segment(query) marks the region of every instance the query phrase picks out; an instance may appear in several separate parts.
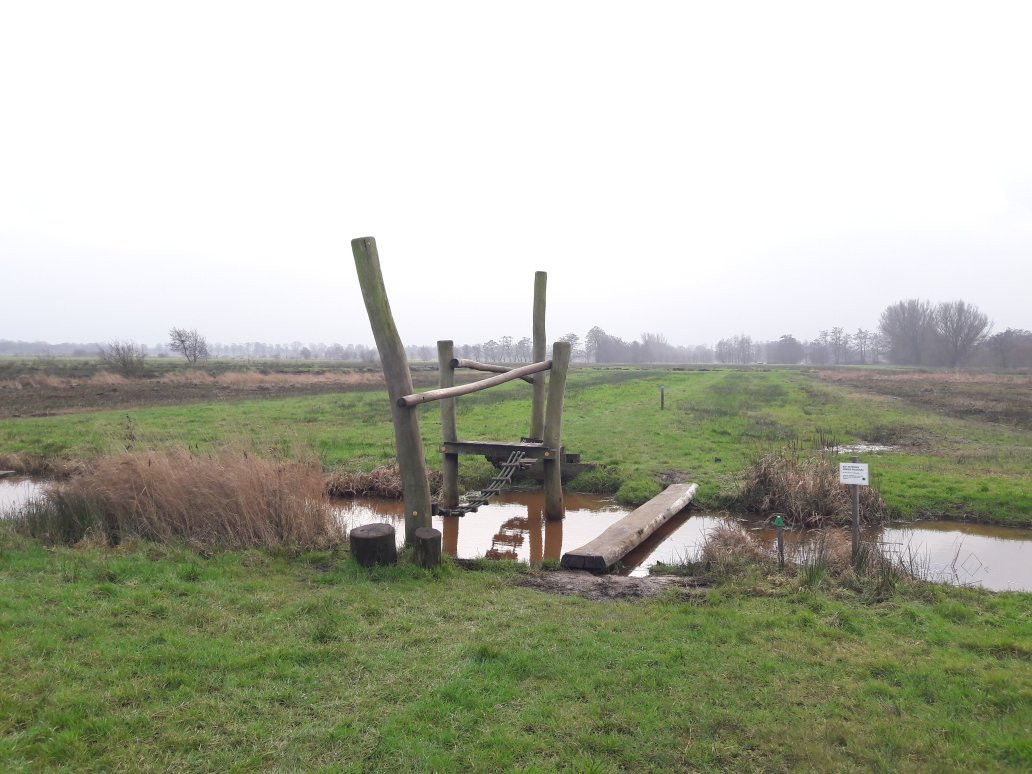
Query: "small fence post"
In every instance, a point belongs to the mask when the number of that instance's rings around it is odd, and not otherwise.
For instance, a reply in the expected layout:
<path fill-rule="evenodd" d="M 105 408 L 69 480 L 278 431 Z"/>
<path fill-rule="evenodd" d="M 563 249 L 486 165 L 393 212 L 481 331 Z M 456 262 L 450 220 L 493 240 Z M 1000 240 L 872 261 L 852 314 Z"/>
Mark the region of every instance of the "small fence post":
<path fill-rule="evenodd" d="M 780 568 L 784 569 L 784 541 L 783 530 L 784 524 L 783 515 L 779 513 L 774 514 L 777 539 L 777 546 L 779 565 Z"/>
<path fill-rule="evenodd" d="M 665 407 L 665 386 L 660 384 L 660 407 L 663 411 Z"/>
<path fill-rule="evenodd" d="M 860 528 L 859 485 L 851 484 L 852 494 L 852 559 L 855 564 L 859 555 L 860 547 Z M 859 463 L 859 457 L 853 456 L 850 460 L 854 463 Z"/>
<path fill-rule="evenodd" d="M 439 506 L 446 508 L 456 508 L 459 502 L 458 483 L 458 454 L 445 453 L 445 447 L 441 446 L 443 483 Z M 454 386 L 453 342 L 449 340 L 442 340 L 437 342 L 439 362 L 439 387 L 444 388 Z M 457 442 L 457 430 L 455 412 L 455 398 L 441 400 L 440 412 L 442 437 L 443 442 Z"/>
<path fill-rule="evenodd" d="M 565 385 L 569 368 L 571 352 L 570 342 L 555 342 L 553 346 L 552 363 L 548 386 L 548 396 L 543 433 L 543 441 L 546 448 L 543 459 L 545 498 L 545 515 L 548 520 L 564 519 L 565 513 L 561 474 L 562 437 L 561 432 Z"/>

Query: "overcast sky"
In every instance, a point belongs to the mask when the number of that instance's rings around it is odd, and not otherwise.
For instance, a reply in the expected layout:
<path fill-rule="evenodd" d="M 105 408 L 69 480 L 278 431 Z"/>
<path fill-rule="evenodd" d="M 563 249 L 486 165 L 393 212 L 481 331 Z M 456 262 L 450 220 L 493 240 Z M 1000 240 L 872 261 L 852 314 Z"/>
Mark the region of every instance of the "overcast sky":
<path fill-rule="evenodd" d="M 545 2 L 155 3 L 4 2 L 0 16 L 0 338 L 53 341 L 128 338 L 152 344 L 165 339 L 170 326 L 196 327 L 212 341 L 372 343 L 350 252 L 352 237 L 376 236 L 393 310 L 406 343 L 529 335 L 533 271 L 549 271 L 549 338 L 598 326 L 629 340 L 644 331 L 665 333 L 673 343 L 708 343 L 743 331 L 763 340 L 789 332 L 806 339 L 831 326 L 871 328 L 886 305 L 905 297 L 974 301 L 1002 328 L 1032 326 L 1032 3 Z"/>

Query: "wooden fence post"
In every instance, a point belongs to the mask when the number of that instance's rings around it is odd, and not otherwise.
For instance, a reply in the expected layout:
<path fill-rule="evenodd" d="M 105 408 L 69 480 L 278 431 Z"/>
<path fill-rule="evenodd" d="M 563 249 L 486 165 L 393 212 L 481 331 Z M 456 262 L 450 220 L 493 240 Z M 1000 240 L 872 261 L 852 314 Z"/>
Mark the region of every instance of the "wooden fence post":
<path fill-rule="evenodd" d="M 442 449 L 442 464 L 443 484 L 439 506 L 446 508 L 456 508 L 459 502 L 458 485 L 458 454 L 445 453 Z M 452 364 L 454 359 L 453 342 L 449 340 L 437 341 L 440 374 L 439 387 L 444 388 L 454 386 L 454 368 Z M 442 399 L 440 409 L 442 442 L 454 442 L 458 440 L 455 413 L 455 398 Z"/>
<path fill-rule="evenodd" d="M 545 360 L 546 347 L 546 333 L 545 326 L 547 273 L 543 271 L 536 271 L 535 275 L 533 309 L 533 362 L 540 362 Z M 542 439 L 544 434 L 545 414 L 545 373 L 538 373 L 533 376 L 533 389 L 530 437 L 536 439 Z"/>
<path fill-rule="evenodd" d="M 571 346 L 569 342 L 554 342 L 553 347 L 551 374 L 549 378 L 547 406 L 543 431 L 543 440 L 550 456 L 543 457 L 545 500 L 545 517 L 550 520 L 563 519 L 565 515 L 561 475 L 562 438 L 561 434 L 564 394 L 571 354 Z"/>
<path fill-rule="evenodd" d="M 383 369 L 389 395 L 395 438 L 396 452 L 401 475 L 405 508 L 405 526 L 406 544 L 412 545 L 417 527 L 431 527 L 431 499 L 424 452 L 416 408 L 401 407 L 397 403 L 397 398 L 413 393 L 412 381 L 403 344 L 393 319 L 383 281 L 375 240 L 371 237 L 353 239 L 351 243 L 363 297 Z"/>

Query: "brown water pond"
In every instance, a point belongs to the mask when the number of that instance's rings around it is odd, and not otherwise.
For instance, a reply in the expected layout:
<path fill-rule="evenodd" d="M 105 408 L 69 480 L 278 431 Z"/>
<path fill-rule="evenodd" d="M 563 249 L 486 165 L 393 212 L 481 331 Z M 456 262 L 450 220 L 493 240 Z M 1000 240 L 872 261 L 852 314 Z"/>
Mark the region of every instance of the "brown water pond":
<path fill-rule="evenodd" d="M 628 513 L 627 509 L 603 497 L 566 493 L 566 519 L 551 523 L 543 518 L 543 496 L 537 492 L 510 492 L 465 517 L 434 517 L 433 525 L 442 532 L 445 553 L 462 558 L 486 557 L 526 562 L 558 561 L 563 553 L 586 543 Z M 966 523 L 923 521 L 868 530 L 864 537 L 877 543 L 884 554 L 897 556 L 931 580 L 990 589 L 1032 591 L 1032 530 Z M 708 531 L 730 520 L 752 531 L 756 537 L 773 545 L 776 531 L 760 522 L 723 513 L 688 511 L 674 518 L 624 560 L 622 573 L 643 577 L 657 563 L 673 564 L 695 558 Z M 352 500 L 333 499 L 332 506 L 348 530 L 362 524 L 385 521 L 397 526 L 399 544 L 403 539 L 404 507 L 400 501 L 358 497 Z M 17 478 L 0 480 L 0 512 L 9 512 L 38 492 L 42 482 Z M 787 541 L 799 544 L 814 540 L 817 532 L 786 532 Z"/>

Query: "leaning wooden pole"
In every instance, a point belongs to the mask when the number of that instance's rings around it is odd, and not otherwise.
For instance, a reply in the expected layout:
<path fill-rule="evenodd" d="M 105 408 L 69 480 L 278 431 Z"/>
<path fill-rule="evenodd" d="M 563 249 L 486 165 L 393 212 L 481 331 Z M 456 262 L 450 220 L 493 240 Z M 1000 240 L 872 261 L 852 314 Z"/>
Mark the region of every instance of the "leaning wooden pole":
<path fill-rule="evenodd" d="M 543 457 L 545 500 L 545 515 L 548 520 L 564 519 L 565 513 L 561 474 L 562 441 L 561 436 L 564 395 L 571 354 L 571 346 L 569 342 L 554 342 L 553 347 L 551 374 L 549 378 L 547 402 L 543 432 L 544 445 L 553 451 L 551 456 Z"/>
<path fill-rule="evenodd" d="M 442 452 L 442 467 L 443 483 L 439 506 L 446 508 L 454 508 L 458 506 L 459 495 L 458 490 L 458 455 Z M 440 374 L 439 385 L 442 389 L 454 386 L 454 352 L 453 342 L 449 340 L 437 341 Z M 440 409 L 442 441 L 446 443 L 458 441 L 455 413 L 455 398 L 442 399 Z"/>
<path fill-rule="evenodd" d="M 535 274 L 533 308 L 533 362 L 539 362 L 545 360 L 546 347 L 546 332 L 545 327 L 547 272 L 537 270 Z M 545 419 L 545 405 L 546 389 L 545 374 L 539 373 L 533 377 L 533 392 L 530 437 L 536 439 L 543 439 Z"/>
<path fill-rule="evenodd" d="M 352 248 L 361 289 L 384 373 L 390 400 L 397 456 L 401 475 L 405 510 L 405 526 L 406 544 L 414 544 L 416 528 L 431 526 L 431 498 L 421 434 L 416 409 L 398 406 L 397 399 L 414 391 L 403 344 L 394 322 L 383 281 L 375 240 L 372 236 L 352 240 Z"/>

